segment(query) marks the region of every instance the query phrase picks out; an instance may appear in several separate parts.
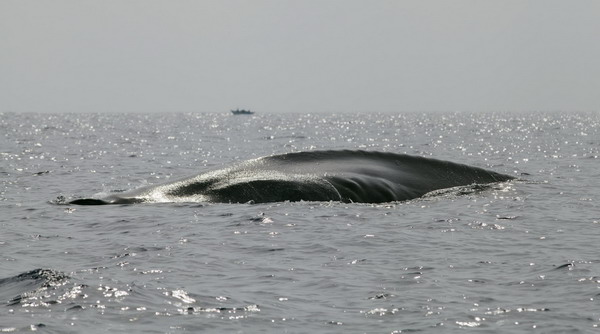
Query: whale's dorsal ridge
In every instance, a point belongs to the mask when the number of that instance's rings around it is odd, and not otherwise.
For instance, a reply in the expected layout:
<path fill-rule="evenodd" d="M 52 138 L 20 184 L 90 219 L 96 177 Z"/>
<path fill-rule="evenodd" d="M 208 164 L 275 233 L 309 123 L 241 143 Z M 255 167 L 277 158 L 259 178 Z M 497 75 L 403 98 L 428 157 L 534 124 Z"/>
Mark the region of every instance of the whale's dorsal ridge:
<path fill-rule="evenodd" d="M 480 168 L 457 163 L 425 157 L 385 152 L 358 150 L 325 150 L 317 151 L 296 152 L 253 159 L 233 166 L 166 183 L 112 195 L 102 199 L 78 199 L 69 203 L 83 205 L 126 204 L 145 202 L 191 202 L 258 203 L 288 201 L 331 201 L 375 203 L 410 200 L 436 190 L 473 184 L 486 184 L 511 180 L 515 177 Z"/>

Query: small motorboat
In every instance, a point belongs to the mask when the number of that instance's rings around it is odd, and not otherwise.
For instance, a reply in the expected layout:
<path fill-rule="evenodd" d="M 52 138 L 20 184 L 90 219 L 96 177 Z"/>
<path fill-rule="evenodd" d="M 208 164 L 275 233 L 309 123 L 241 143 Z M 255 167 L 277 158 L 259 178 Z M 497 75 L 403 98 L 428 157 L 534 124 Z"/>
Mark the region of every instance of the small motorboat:
<path fill-rule="evenodd" d="M 254 112 L 250 110 L 242 109 L 235 109 L 230 111 L 235 115 L 250 115 L 254 114 Z"/>

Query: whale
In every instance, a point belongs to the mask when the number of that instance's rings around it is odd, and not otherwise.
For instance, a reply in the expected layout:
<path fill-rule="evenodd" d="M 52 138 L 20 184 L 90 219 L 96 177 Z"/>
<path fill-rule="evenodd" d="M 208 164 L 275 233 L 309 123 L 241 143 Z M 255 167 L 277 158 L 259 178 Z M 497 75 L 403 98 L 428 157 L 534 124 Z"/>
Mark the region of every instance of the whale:
<path fill-rule="evenodd" d="M 263 157 L 242 162 L 234 165 L 165 183 L 148 186 L 120 193 L 115 193 L 103 198 L 81 198 L 73 200 L 68 204 L 81 205 L 128 204 L 141 203 L 188 202 L 237 203 L 262 203 L 292 201 L 334 201 L 348 203 L 380 203 L 406 201 L 418 198 L 437 190 L 461 186 L 480 185 L 510 181 L 515 177 L 480 168 L 458 163 L 419 156 L 384 152 L 353 150 L 317 151 L 297 152 Z"/>

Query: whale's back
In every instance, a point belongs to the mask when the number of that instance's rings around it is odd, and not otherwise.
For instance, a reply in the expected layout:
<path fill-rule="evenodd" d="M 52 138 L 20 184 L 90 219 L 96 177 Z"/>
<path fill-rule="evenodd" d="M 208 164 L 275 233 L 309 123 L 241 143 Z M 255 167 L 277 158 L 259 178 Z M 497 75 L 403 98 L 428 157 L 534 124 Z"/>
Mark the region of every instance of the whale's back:
<path fill-rule="evenodd" d="M 507 181 L 514 177 L 479 168 L 435 159 L 393 153 L 343 150 L 344 151 L 320 151 L 291 153 L 250 160 L 231 167 L 206 173 L 164 184 L 142 188 L 121 194 L 113 195 L 103 200 L 83 199 L 70 202 L 74 204 L 124 204 L 142 202 L 224 202 L 239 203 L 252 202 L 257 203 L 287 201 L 332 201 L 375 203 L 410 200 L 435 190 L 459 186 Z"/>

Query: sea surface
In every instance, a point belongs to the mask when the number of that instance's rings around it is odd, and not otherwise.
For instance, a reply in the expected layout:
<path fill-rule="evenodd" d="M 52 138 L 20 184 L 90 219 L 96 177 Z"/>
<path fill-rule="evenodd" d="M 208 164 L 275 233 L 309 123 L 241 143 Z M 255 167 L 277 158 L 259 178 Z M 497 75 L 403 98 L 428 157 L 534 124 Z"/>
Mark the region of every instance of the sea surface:
<path fill-rule="evenodd" d="M 600 114 L 596 113 L 465 113 L 261 114 L 236 116 L 226 113 L 107 114 L 68 114 L 0 113 L 0 332 L 81 333 L 463 333 L 591 333 L 599 331 L 600 315 Z M 105 195 L 222 168 L 251 158 L 291 152 L 332 149 L 354 149 L 403 153 L 453 161 L 512 175 L 519 179 L 468 193 L 450 192 L 411 201 L 380 204 L 353 204 L 334 202 L 284 202 L 260 204 L 167 203 L 97 206 L 68 205 L 68 200 Z"/>

